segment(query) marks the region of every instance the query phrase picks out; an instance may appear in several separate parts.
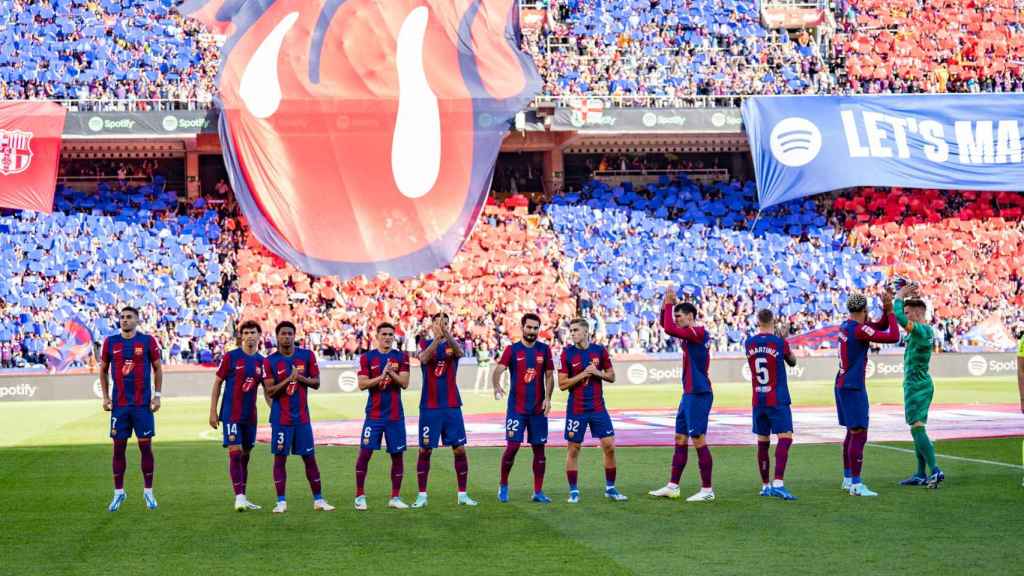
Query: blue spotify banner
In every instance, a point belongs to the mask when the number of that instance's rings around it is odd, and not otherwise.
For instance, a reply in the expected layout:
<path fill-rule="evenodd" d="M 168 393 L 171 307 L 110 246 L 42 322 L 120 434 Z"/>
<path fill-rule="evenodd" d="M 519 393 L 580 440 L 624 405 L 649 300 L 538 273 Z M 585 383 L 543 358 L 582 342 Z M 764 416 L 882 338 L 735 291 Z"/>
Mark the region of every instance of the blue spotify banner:
<path fill-rule="evenodd" d="M 968 94 L 960 95 L 814 96 L 774 96 L 749 98 L 743 103 L 742 115 L 753 158 L 761 208 L 796 198 L 853 186 L 886 186 L 1003 191 L 1024 191 L 1024 170 L 1021 135 L 1024 121 L 1024 94 Z"/>

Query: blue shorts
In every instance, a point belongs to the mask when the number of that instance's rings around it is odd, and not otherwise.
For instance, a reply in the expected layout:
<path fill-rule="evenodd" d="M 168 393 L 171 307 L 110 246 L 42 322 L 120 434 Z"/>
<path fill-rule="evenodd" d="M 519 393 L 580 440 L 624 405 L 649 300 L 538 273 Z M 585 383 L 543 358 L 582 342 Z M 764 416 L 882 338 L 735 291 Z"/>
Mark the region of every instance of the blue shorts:
<path fill-rule="evenodd" d="M 155 434 L 155 421 L 153 412 L 147 407 L 128 406 L 111 409 L 110 437 L 116 440 L 126 440 L 131 437 L 133 432 L 138 439 L 152 438 Z"/>
<path fill-rule="evenodd" d="M 772 434 L 789 433 L 793 432 L 792 415 L 791 407 L 788 405 L 782 405 L 778 406 L 757 406 L 753 408 L 753 425 L 752 430 L 755 435 L 768 436 Z"/>
<path fill-rule="evenodd" d="M 836 388 L 835 393 L 839 425 L 848 428 L 868 428 L 869 420 L 869 403 L 866 389 L 844 389 Z"/>
<path fill-rule="evenodd" d="M 606 409 L 598 412 L 590 412 L 579 414 L 566 414 L 566 425 L 564 437 L 568 442 L 577 443 L 583 443 L 585 433 L 588 425 L 590 429 L 591 437 L 598 439 L 614 436 L 614 430 L 611 418 Z"/>
<path fill-rule="evenodd" d="M 286 455 L 291 454 L 304 456 L 314 454 L 314 438 L 311 424 L 281 425 L 272 423 L 271 450 L 273 455 Z"/>
<path fill-rule="evenodd" d="M 247 449 L 252 448 L 255 444 L 257 428 L 256 422 L 222 422 L 223 442 L 224 447 L 239 445 Z"/>
<path fill-rule="evenodd" d="M 468 442 L 461 408 L 440 408 L 438 409 L 422 409 L 419 418 L 419 447 L 432 449 L 438 447 L 439 441 L 443 441 L 443 446 L 456 447 L 463 446 Z"/>
<path fill-rule="evenodd" d="M 684 394 L 677 411 L 675 430 L 675 434 L 697 437 L 705 435 L 708 427 L 709 416 L 713 401 L 713 393 L 709 392 Z"/>
<path fill-rule="evenodd" d="M 397 454 L 405 451 L 407 446 L 405 420 L 368 419 L 364 420 L 361 443 L 361 448 L 377 451 L 381 448 L 382 438 L 386 440 L 388 453 Z"/>
<path fill-rule="evenodd" d="M 530 445 L 541 445 L 546 444 L 548 435 L 548 417 L 542 414 L 522 414 L 508 413 L 506 419 L 506 437 L 508 442 L 522 443 L 524 439 L 524 432 L 526 432 L 526 437 Z"/>

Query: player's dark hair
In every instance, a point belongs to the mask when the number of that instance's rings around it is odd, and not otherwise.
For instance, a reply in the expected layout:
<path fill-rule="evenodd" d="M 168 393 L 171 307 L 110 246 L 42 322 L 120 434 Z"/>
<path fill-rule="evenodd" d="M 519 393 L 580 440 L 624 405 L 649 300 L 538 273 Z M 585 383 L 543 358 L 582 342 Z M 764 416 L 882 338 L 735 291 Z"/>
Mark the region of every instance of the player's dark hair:
<path fill-rule="evenodd" d="M 450 318 L 447 313 L 443 312 L 438 312 L 431 317 L 432 321 L 436 321 L 440 318 L 443 317 L 450 320 Z"/>
<path fill-rule="evenodd" d="M 278 323 L 275 328 L 275 336 L 279 334 L 284 329 L 291 328 L 294 334 L 297 330 L 295 325 L 290 321 L 285 320 Z"/>
<path fill-rule="evenodd" d="M 757 314 L 757 319 L 760 325 L 769 325 L 774 321 L 775 317 L 772 311 L 767 309 L 760 309 Z"/>
<path fill-rule="evenodd" d="M 541 319 L 538 314 L 532 313 L 527 313 L 522 316 L 521 321 L 521 326 L 524 327 L 528 321 L 535 321 L 539 324 L 541 324 Z"/>
<path fill-rule="evenodd" d="M 376 331 L 378 334 L 381 330 L 386 329 L 390 329 L 394 332 L 396 330 L 394 325 L 388 322 L 382 322 L 377 326 Z"/>
<path fill-rule="evenodd" d="M 247 330 L 255 330 L 258 334 L 262 334 L 262 330 L 260 324 L 253 320 L 248 320 L 239 325 L 239 334 L 243 333 Z"/>
<path fill-rule="evenodd" d="M 126 312 L 130 312 L 134 314 L 136 318 L 140 317 L 140 313 L 138 309 L 132 306 L 125 306 L 119 311 L 122 313 Z"/>
<path fill-rule="evenodd" d="M 590 327 L 589 323 L 586 319 L 582 318 L 575 318 L 570 322 L 570 326 L 577 325 L 581 326 L 585 329 L 589 331 Z"/>
<path fill-rule="evenodd" d="M 927 310 L 927 305 L 923 300 L 919 299 L 907 299 L 904 304 L 904 308 L 919 308 L 923 310 Z"/>
<path fill-rule="evenodd" d="M 697 309 L 692 303 L 686 302 L 675 305 L 674 310 L 673 308 L 674 313 L 679 313 L 690 314 L 695 318 L 699 315 Z"/>

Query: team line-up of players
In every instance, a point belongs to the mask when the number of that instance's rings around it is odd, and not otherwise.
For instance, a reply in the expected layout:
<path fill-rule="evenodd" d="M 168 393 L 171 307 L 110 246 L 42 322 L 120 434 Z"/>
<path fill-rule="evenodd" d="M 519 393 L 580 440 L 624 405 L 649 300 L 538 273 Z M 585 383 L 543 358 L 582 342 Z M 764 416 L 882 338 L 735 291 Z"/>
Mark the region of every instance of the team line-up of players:
<path fill-rule="evenodd" d="M 573 343 L 562 350 L 557 377 L 550 346 L 538 340 L 542 320 L 528 313 L 521 318 L 522 340 L 506 347 L 492 376 L 496 400 L 505 397 L 501 376 L 509 371 L 506 429 L 507 445 L 501 459 L 498 500 L 509 501 L 508 479 L 517 453 L 525 439 L 533 450 L 533 502 L 550 503 L 543 491 L 548 420 L 554 386 L 569 392 L 566 420 L 568 503 L 579 503 L 578 456 L 587 428 L 603 449 L 607 499 L 624 502 L 628 498 L 617 490 L 614 428 L 603 398 L 603 383 L 615 383 L 616 375 L 606 348 L 591 341 L 588 321 L 576 318 L 569 324 Z M 261 509 L 246 497 L 249 458 L 256 439 L 258 387 L 271 407 L 271 446 L 277 502 L 272 512 L 285 513 L 286 460 L 289 453 L 302 457 L 316 510 L 335 510 L 322 496 L 307 398 L 308 390 L 320 388 L 319 371 L 314 352 L 295 345 L 296 325 L 286 320 L 275 327 L 277 349 L 267 357 L 258 352 L 262 327 L 249 320 L 240 325 L 241 346 L 223 355 L 212 390 L 209 425 L 222 430 L 237 511 Z M 159 345 L 154 337 L 138 332 L 139 311 L 129 306 L 120 311 L 120 333 L 105 339 L 100 356 L 104 410 L 111 411 L 110 434 L 114 442 L 113 469 L 115 495 L 107 509 L 117 511 L 126 499 L 123 483 L 126 461 L 126 445 L 133 432 L 139 440 L 146 507 L 158 507 L 152 489 L 154 463 L 151 441 L 155 433 L 154 413 L 160 408 L 162 380 Z M 897 342 L 900 324 L 909 331 L 922 323 L 925 307 L 919 300 L 902 300 L 916 295 L 916 286 L 901 288 L 894 315 L 892 293 L 883 296 L 883 316 L 875 322 L 868 321 L 866 297 L 855 293 L 848 298 L 849 319 L 841 325 L 835 393 L 839 423 L 848 430 L 843 446 L 844 489 L 852 495 L 875 496 L 860 479 L 870 409 L 864 384 L 869 342 Z M 448 314 L 438 313 L 432 318 L 431 338 L 421 343 L 418 357 L 423 375 L 418 431 L 417 496 L 412 508 L 425 508 L 432 450 L 442 444 L 453 449 L 459 505 L 478 505 L 467 493 L 468 473 L 467 442 L 456 375 L 462 347 L 450 334 Z M 782 481 L 794 435 L 785 365 L 797 364 L 772 311 L 762 310 L 757 313 L 758 331 L 745 342 L 752 381 L 753 431 L 758 441 L 757 459 L 762 481 L 761 495 L 795 500 Z M 369 393 L 356 466 L 356 510 L 366 510 L 365 480 L 371 455 L 385 443 L 392 462 L 390 508 L 408 509 L 400 497 L 407 436 L 401 394 L 409 385 L 410 355 L 395 348 L 395 326 L 386 322 L 376 326 L 376 348 L 360 356 L 359 388 Z M 674 449 L 669 484 L 648 494 L 677 499 L 691 439 L 697 453 L 702 488 L 687 501 L 713 502 L 712 457 L 705 439 L 713 397 L 709 375 L 709 333 L 697 323 L 696 306 L 678 302 L 674 290 L 667 290 L 660 320 L 664 331 L 681 340 L 683 393 L 676 417 Z M 922 470 L 903 483 L 936 487 L 943 477 L 931 457 L 932 476 L 924 476 Z M 777 435 L 774 478 L 769 482 L 770 435 Z M 923 423 L 908 413 L 907 423 L 923 431 Z M 923 419 L 932 397 L 929 388 Z"/>

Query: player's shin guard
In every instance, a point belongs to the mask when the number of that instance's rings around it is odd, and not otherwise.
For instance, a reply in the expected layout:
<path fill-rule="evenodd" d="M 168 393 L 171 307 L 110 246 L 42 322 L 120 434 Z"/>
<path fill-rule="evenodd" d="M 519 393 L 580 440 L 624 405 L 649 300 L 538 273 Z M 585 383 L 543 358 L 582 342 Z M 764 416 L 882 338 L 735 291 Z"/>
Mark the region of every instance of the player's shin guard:
<path fill-rule="evenodd" d="M 935 471 L 937 467 L 934 446 L 928 436 L 924 426 L 912 427 L 912 435 L 914 439 L 915 447 L 918 452 L 923 458 L 931 471 Z"/>
<path fill-rule="evenodd" d="M 417 461 L 417 475 L 418 491 L 424 494 L 427 490 L 428 480 L 430 468 L 430 461 L 432 452 L 428 450 L 420 450 Z"/>
<path fill-rule="evenodd" d="M 617 467 L 605 467 L 606 486 L 610 488 L 615 486 L 616 477 L 617 471 Z"/>
<path fill-rule="evenodd" d="M 578 470 L 566 470 L 567 480 L 570 490 L 578 490 Z"/>
<path fill-rule="evenodd" d="M 779 438 L 775 453 L 775 468 L 774 479 L 780 481 L 784 479 L 785 470 L 788 460 L 788 453 L 793 441 L 793 438 Z"/>
<path fill-rule="evenodd" d="M 246 493 L 247 480 L 248 472 L 248 467 L 250 459 L 250 452 L 243 450 L 240 460 L 242 479 L 242 493 Z"/>
<path fill-rule="evenodd" d="M 698 460 L 702 485 L 702 488 L 707 489 L 712 488 L 712 457 L 707 444 L 697 449 Z"/>
<path fill-rule="evenodd" d="M 674 451 L 671 470 L 670 483 L 673 484 L 678 485 L 688 460 L 688 444 L 686 445 L 676 445 Z"/>
<path fill-rule="evenodd" d="M 123 490 L 124 480 L 124 476 L 126 468 L 126 452 L 127 440 L 114 440 L 113 447 L 112 470 L 113 470 L 114 488 L 117 490 Z"/>
<path fill-rule="evenodd" d="M 465 452 L 454 454 L 454 466 L 457 477 L 458 492 L 466 492 L 468 481 L 468 458 Z"/>
<path fill-rule="evenodd" d="M 242 451 L 232 450 L 229 453 L 229 472 L 232 483 L 233 491 L 236 496 L 244 493 L 244 486 L 242 478 Z"/>
<path fill-rule="evenodd" d="M 365 448 L 361 448 L 355 464 L 356 486 L 356 497 L 362 496 L 365 494 L 364 490 L 365 480 L 367 473 L 368 464 L 372 456 L 373 452 Z"/>
<path fill-rule="evenodd" d="M 769 484 L 769 478 L 770 458 L 769 454 L 770 446 L 770 440 L 759 440 L 757 444 L 757 456 L 758 468 L 763 484 Z"/>
<path fill-rule="evenodd" d="M 391 454 L 391 480 L 392 486 L 391 497 L 396 498 L 400 496 L 401 485 L 404 475 L 404 453 L 398 453 L 396 454 Z"/>
<path fill-rule="evenodd" d="M 322 488 L 320 474 L 315 456 L 316 455 L 306 455 L 301 458 L 304 460 L 306 476 L 315 501 L 321 498 Z"/>
<path fill-rule="evenodd" d="M 532 445 L 533 457 L 533 466 L 534 488 L 534 493 L 542 492 L 546 466 L 545 445 Z"/>
<path fill-rule="evenodd" d="M 287 475 L 286 469 L 287 455 L 274 455 L 273 472 L 273 476 L 276 494 L 279 501 L 284 500 L 285 496 L 285 492 Z"/>
<path fill-rule="evenodd" d="M 866 429 L 861 432 L 851 435 L 850 448 L 850 461 L 851 475 L 855 483 L 859 482 L 862 469 L 864 448 L 867 441 L 867 431 Z"/>
<path fill-rule="evenodd" d="M 151 441 L 139 441 L 139 446 L 141 457 L 141 469 L 144 481 L 144 487 L 147 489 L 152 489 L 155 464 L 152 450 Z"/>
<path fill-rule="evenodd" d="M 847 429 L 843 444 L 843 448 L 842 453 L 843 459 L 844 477 L 848 478 L 851 477 L 851 471 L 850 450 L 852 433 Z"/>
<path fill-rule="evenodd" d="M 520 447 L 520 442 L 508 442 L 506 448 L 501 457 L 500 480 L 500 485 L 507 486 L 508 484 L 509 475 L 513 466 L 516 455 Z"/>

